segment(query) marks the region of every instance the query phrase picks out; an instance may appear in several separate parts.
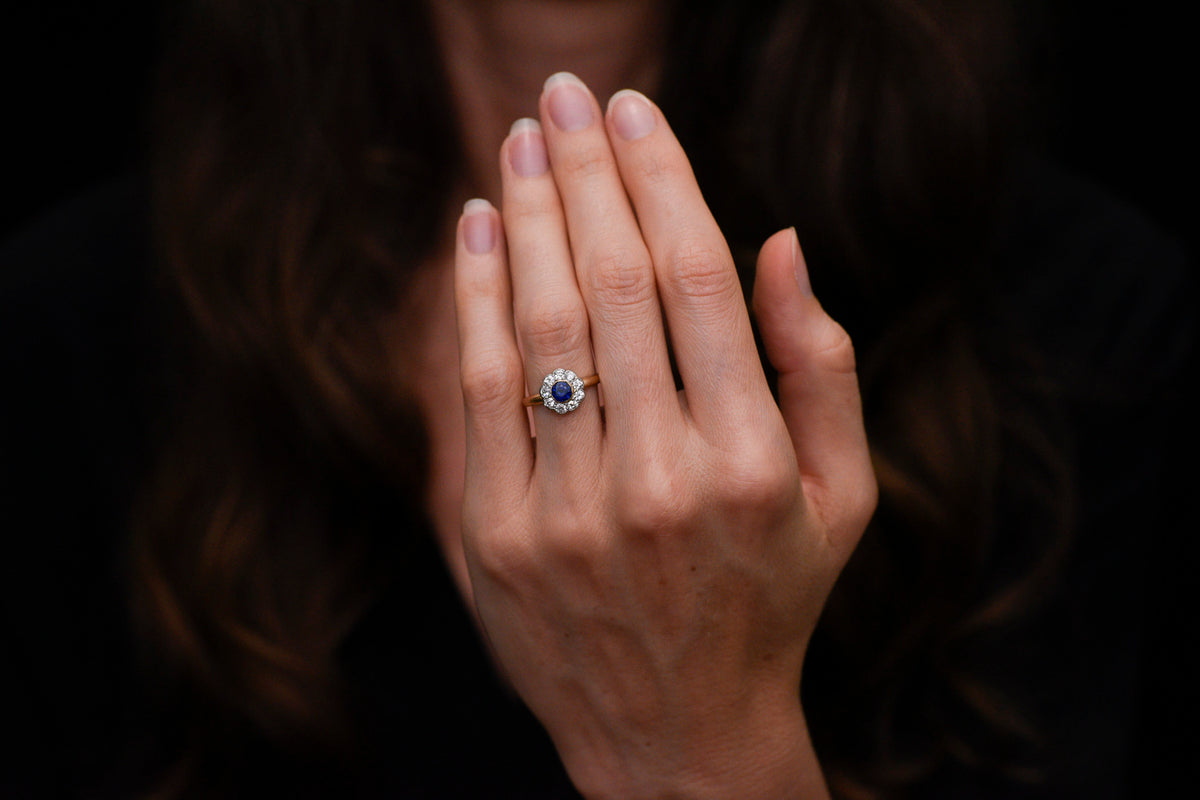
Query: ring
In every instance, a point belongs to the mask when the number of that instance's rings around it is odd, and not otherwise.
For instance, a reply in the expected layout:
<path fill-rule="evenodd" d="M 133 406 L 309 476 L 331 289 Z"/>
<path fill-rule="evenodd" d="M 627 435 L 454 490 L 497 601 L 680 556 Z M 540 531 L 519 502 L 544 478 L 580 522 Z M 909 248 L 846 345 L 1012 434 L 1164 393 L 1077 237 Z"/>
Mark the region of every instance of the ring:
<path fill-rule="evenodd" d="M 600 382 L 598 375 L 594 375 L 581 379 L 573 371 L 559 368 L 549 373 L 543 381 L 540 393 L 525 398 L 523 405 L 529 407 L 540 404 L 560 414 L 564 414 L 577 409 L 585 395 L 584 388 L 596 385 Z"/>

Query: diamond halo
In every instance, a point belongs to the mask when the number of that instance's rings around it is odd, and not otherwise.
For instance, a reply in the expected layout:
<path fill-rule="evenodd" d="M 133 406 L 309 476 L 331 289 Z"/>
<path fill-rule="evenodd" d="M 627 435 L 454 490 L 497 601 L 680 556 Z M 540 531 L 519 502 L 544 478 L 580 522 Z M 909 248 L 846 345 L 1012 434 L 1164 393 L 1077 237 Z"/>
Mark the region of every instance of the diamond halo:
<path fill-rule="evenodd" d="M 564 414 L 577 409 L 585 396 L 584 383 L 573 371 L 559 368 L 554 370 L 546 376 L 540 389 L 540 393 L 544 406 L 560 414 Z M 570 396 L 562 402 L 555 398 L 555 384 L 564 383 L 570 387 Z"/>

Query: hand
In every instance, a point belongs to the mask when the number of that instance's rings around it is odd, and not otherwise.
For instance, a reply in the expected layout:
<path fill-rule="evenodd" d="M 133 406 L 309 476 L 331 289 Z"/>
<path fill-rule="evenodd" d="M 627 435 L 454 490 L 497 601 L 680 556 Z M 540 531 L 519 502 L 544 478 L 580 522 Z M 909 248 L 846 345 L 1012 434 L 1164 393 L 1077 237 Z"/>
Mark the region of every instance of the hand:
<path fill-rule="evenodd" d="M 463 539 L 476 607 L 487 641 L 518 692 L 548 730 L 573 781 L 589 797 L 807 797 L 827 794 L 807 734 L 798 692 L 805 650 L 823 604 L 875 507 L 876 486 L 866 447 L 851 342 L 812 297 L 794 231 L 779 232 L 762 247 L 756 276 L 755 305 L 770 360 L 779 372 L 779 406 L 769 393 L 729 249 L 701 196 L 684 153 L 659 109 L 636 92 L 617 93 L 605 114 L 577 78 L 555 76 L 539 100 L 542 123 L 518 122 L 501 149 L 504 218 L 483 201 L 469 202 L 458 230 L 456 293 L 467 438 Z M 537 436 L 532 441 L 522 397 L 558 366 L 602 378 L 604 415 L 593 389 L 573 413 L 535 408 Z M 668 332 L 684 387 L 677 393 L 668 358 Z"/>

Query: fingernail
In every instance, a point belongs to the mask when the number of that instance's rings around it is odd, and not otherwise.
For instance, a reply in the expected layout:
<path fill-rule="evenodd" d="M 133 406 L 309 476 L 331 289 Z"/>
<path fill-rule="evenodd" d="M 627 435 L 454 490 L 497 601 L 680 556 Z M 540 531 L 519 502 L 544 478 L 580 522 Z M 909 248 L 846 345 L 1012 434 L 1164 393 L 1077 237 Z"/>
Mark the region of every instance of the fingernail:
<path fill-rule="evenodd" d="M 496 244 L 496 227 L 492 204 L 486 200 L 477 198 L 466 201 L 463 211 L 462 233 L 466 250 L 473 254 L 479 255 L 491 252 Z"/>
<path fill-rule="evenodd" d="M 539 123 L 534 119 L 524 118 L 514 122 L 509 135 L 510 139 L 508 151 L 510 163 L 515 173 L 521 176 L 530 177 L 544 174 L 550 168 L 543 135 Z"/>
<path fill-rule="evenodd" d="M 654 110 L 645 96 L 635 91 L 626 89 L 620 91 L 613 95 L 609 102 L 614 127 L 618 135 L 626 141 L 636 140 L 650 134 L 656 128 L 656 120 Z"/>
<path fill-rule="evenodd" d="M 568 72 L 559 72 L 549 77 L 544 84 L 544 91 L 547 95 L 547 104 L 551 120 L 558 129 L 565 132 L 577 131 L 587 127 L 595 120 L 588 90 L 579 78 Z"/>
<path fill-rule="evenodd" d="M 807 268 L 799 243 L 797 231 L 794 226 L 790 228 L 793 267 L 797 283 L 802 293 L 808 296 L 813 296 Z"/>

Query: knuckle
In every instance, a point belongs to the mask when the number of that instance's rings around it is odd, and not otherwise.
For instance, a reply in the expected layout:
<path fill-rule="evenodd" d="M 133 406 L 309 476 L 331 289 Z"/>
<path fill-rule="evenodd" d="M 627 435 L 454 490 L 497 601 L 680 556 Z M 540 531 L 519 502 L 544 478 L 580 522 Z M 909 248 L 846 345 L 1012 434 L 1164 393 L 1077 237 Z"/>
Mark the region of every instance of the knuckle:
<path fill-rule="evenodd" d="M 719 491 L 727 502 L 771 513 L 784 511 L 792 506 L 800 490 L 799 478 L 787 459 L 766 457 L 760 452 L 744 452 L 728 460 L 722 471 Z"/>
<path fill-rule="evenodd" d="M 549 218 L 555 218 L 560 214 L 558 197 L 550 193 L 541 191 L 525 191 L 516 193 L 514 198 L 508 199 L 503 208 L 503 216 L 506 229 L 526 223 L 534 223 Z"/>
<path fill-rule="evenodd" d="M 592 144 L 575 148 L 568 151 L 562 161 L 562 170 L 565 177 L 572 178 L 590 178 L 615 168 L 611 152 L 606 145 Z"/>
<path fill-rule="evenodd" d="M 828 315 L 823 315 L 816 327 L 813 343 L 813 358 L 825 370 L 839 374 L 856 373 L 856 355 L 852 339 L 846 330 Z"/>
<path fill-rule="evenodd" d="M 676 161 L 657 152 L 648 152 L 637 163 L 636 167 L 637 173 L 645 183 L 652 186 L 672 182 L 685 172 Z"/>
<path fill-rule="evenodd" d="M 878 488 L 872 473 L 869 480 L 851 481 L 838 486 L 831 502 L 814 504 L 816 513 L 831 534 L 830 540 L 847 557 L 868 527 L 876 511 L 878 500 Z"/>
<path fill-rule="evenodd" d="M 477 301 L 490 301 L 507 294 L 509 284 L 503 247 L 495 247 L 489 254 L 475 254 L 471 257 L 465 247 L 457 247 L 454 258 L 453 289 L 455 298 L 464 311 L 475 311 L 491 307 L 490 303 L 485 304 Z M 501 231 L 493 230 L 493 234 Z"/>
<path fill-rule="evenodd" d="M 696 504 L 682 485 L 677 472 L 671 467 L 661 462 L 650 462 L 643 465 L 622 490 L 617 512 L 622 529 L 634 534 L 657 535 L 677 530 L 696 515 Z"/>
<path fill-rule="evenodd" d="M 520 512 L 500 516 L 495 513 L 497 498 L 485 494 L 468 492 L 465 496 L 462 509 L 463 539 L 465 554 L 471 563 L 492 579 L 503 582 L 527 576 L 537 562 L 531 537 L 525 535 Z"/>
<path fill-rule="evenodd" d="M 590 282 L 594 296 L 599 302 L 617 307 L 642 305 L 654 298 L 655 292 L 654 273 L 644 254 L 633 254 L 621 251 L 612 251 L 597 257 L 590 272 Z"/>
<path fill-rule="evenodd" d="M 579 352 L 587 348 L 587 337 L 586 314 L 578 303 L 565 302 L 558 298 L 542 297 L 528 310 L 523 324 L 524 338 L 533 353 L 555 356 Z"/>
<path fill-rule="evenodd" d="M 497 406 L 510 407 L 514 393 L 519 394 L 524 384 L 523 366 L 517 358 L 496 352 L 480 355 L 468 361 L 464 359 L 462 366 L 461 383 L 464 401 L 471 408 L 483 408 Z"/>
<path fill-rule="evenodd" d="M 603 561 L 603 552 L 602 541 L 595 531 L 585 525 L 575 522 L 557 520 L 553 525 L 543 527 L 539 531 L 537 539 L 538 561 L 543 564 L 553 564 L 558 572 L 576 576 L 589 574 L 595 565 Z"/>
<path fill-rule="evenodd" d="M 465 303 L 477 301 L 492 302 L 507 300 L 508 294 L 508 288 L 506 284 L 497 278 L 495 274 L 479 270 L 460 270 L 455 274 L 457 298 Z"/>
<path fill-rule="evenodd" d="M 477 568 L 493 582 L 503 585 L 523 582 L 528 579 L 538 562 L 527 537 L 508 535 L 501 531 L 488 531 L 485 535 L 477 536 L 472 547 L 472 556 Z"/>
<path fill-rule="evenodd" d="M 730 259 L 724 254 L 709 246 L 696 244 L 679 248 L 669 254 L 667 262 L 667 277 L 669 282 L 685 295 L 696 298 L 724 296 L 740 287 Z"/>

